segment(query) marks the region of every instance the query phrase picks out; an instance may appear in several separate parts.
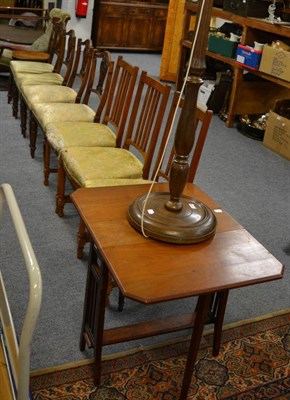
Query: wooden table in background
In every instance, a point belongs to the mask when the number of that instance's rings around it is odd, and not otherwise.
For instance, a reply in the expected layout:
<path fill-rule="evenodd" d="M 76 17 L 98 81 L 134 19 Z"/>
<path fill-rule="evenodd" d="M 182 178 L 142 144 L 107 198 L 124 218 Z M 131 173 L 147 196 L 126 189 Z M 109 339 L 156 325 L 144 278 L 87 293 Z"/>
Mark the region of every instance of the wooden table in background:
<path fill-rule="evenodd" d="M 177 330 L 171 318 L 168 324 L 162 320 L 104 330 L 107 285 L 109 273 L 113 276 L 123 295 L 144 304 L 151 304 L 196 296 L 198 297 L 197 307 L 191 318 L 192 336 L 179 399 L 186 400 L 202 334 L 213 295 L 220 294 L 227 296 L 228 290 L 280 279 L 283 275 L 283 265 L 273 256 L 247 231 L 207 195 L 195 185 L 187 184 L 184 193 L 203 202 L 213 210 L 217 218 L 217 232 L 213 238 L 200 244 L 184 245 L 176 245 L 160 242 L 143 236 L 132 228 L 127 219 L 127 210 L 130 203 L 135 199 L 146 192 L 147 186 L 142 185 L 87 189 L 80 189 L 72 194 L 72 199 L 86 226 L 92 237 L 91 255 L 89 264 L 83 322 L 80 343 L 80 347 L 83 351 L 86 344 L 94 347 L 95 357 L 95 384 L 100 384 L 102 346 L 124 341 Z M 153 191 L 168 191 L 168 184 L 156 184 Z M 178 323 L 188 327 L 189 320 L 181 322 L 178 316 Z"/>

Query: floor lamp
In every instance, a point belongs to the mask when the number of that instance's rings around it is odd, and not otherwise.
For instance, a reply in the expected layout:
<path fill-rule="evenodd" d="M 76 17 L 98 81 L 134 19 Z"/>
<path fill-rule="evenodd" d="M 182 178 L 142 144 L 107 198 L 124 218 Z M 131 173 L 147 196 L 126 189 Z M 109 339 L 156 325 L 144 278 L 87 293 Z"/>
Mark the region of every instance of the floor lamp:
<path fill-rule="evenodd" d="M 181 244 L 202 242 L 213 236 L 216 229 L 216 218 L 212 211 L 204 204 L 197 200 L 182 194 L 187 181 L 189 169 L 188 158 L 196 137 L 192 133 L 196 120 L 196 110 L 198 91 L 203 82 L 200 77 L 205 68 L 205 58 L 211 14 L 213 4 L 213 0 L 199 0 L 196 24 L 189 66 L 185 79 L 184 88 L 185 95 L 183 108 L 178 123 L 174 142 L 175 148 L 175 155 L 171 167 L 169 181 L 169 192 L 154 192 L 140 197 L 133 201 L 128 210 L 128 219 L 131 225 L 145 235 L 162 241 Z"/>

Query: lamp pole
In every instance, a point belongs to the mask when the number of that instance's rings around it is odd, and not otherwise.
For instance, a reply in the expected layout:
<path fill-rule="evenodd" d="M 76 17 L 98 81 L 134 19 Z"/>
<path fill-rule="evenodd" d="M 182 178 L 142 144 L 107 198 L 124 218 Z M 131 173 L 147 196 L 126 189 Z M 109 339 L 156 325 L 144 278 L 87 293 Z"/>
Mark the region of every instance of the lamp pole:
<path fill-rule="evenodd" d="M 184 103 L 177 126 L 174 143 L 175 149 L 175 155 L 171 166 L 169 178 L 169 192 L 153 192 L 148 196 L 144 195 L 133 201 L 128 210 L 128 219 L 133 227 L 151 237 L 162 241 L 181 244 L 201 242 L 208 239 L 214 235 L 216 226 L 216 219 L 213 213 L 206 205 L 191 197 L 182 195 L 187 181 L 189 170 L 188 158 L 195 141 L 196 113 L 198 91 L 203 82 L 200 77 L 205 69 L 205 57 L 213 0 L 200 0 L 197 13 L 196 24 L 190 59 L 190 66 L 185 78 L 185 94 Z"/>

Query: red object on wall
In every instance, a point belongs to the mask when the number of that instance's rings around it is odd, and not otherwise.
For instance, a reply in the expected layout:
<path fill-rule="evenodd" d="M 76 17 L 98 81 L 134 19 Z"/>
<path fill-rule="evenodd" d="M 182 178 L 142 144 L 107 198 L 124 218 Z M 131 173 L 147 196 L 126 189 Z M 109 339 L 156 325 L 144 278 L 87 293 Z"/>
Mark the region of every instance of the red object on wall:
<path fill-rule="evenodd" d="M 76 6 L 76 17 L 85 18 L 87 14 L 88 4 L 88 0 L 78 0 Z"/>

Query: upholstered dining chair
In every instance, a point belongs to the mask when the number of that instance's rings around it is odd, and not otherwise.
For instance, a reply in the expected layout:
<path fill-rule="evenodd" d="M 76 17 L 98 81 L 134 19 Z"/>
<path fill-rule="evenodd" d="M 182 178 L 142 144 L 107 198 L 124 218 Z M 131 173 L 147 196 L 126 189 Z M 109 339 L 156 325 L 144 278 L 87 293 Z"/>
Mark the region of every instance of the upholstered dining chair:
<path fill-rule="evenodd" d="M 93 77 L 89 76 L 88 80 L 91 84 L 88 83 L 85 90 L 82 98 L 79 103 L 33 103 L 30 112 L 30 123 L 29 127 L 30 133 L 30 145 L 31 157 L 34 158 L 36 146 L 37 133 L 38 125 L 44 133 L 44 140 L 46 140 L 46 125 L 54 121 L 89 122 L 93 122 L 95 117 L 96 112 L 88 104 L 92 90 L 92 83 L 97 80 L 97 89 L 95 92 L 100 99 L 105 95 L 106 91 L 101 95 L 101 91 L 105 83 L 104 82 L 110 71 L 109 79 L 111 78 L 112 66 L 110 53 L 107 51 L 100 51 L 96 49 L 92 53 L 91 61 L 94 58 L 100 61 L 99 77 L 96 77 L 94 73 Z M 89 73 L 96 70 L 92 70 L 91 64 L 87 66 Z M 99 101 L 99 107 L 103 107 L 103 101 Z M 105 86 L 109 85 L 108 81 Z"/>
<path fill-rule="evenodd" d="M 33 104 L 54 102 L 59 103 L 76 103 L 80 102 L 87 83 L 89 72 L 88 68 L 86 68 L 86 64 L 93 55 L 89 54 L 92 49 L 92 43 L 90 39 L 83 41 L 82 39 L 78 39 L 76 49 L 75 51 L 74 43 L 76 39 L 75 37 L 68 38 L 67 54 L 64 60 L 64 67 L 66 71 L 62 85 L 50 85 L 48 82 L 40 85 L 24 85 L 21 87 L 20 102 L 21 130 L 23 137 L 26 137 L 27 110 L 31 110 Z M 77 83 L 79 87 L 78 91 L 76 91 L 72 88 L 75 83 Z"/>
<path fill-rule="evenodd" d="M 170 86 L 163 83 L 151 77 L 144 71 L 141 74 L 126 128 L 124 141 L 121 148 L 105 147 L 71 147 L 65 148 L 60 152 L 59 157 L 58 179 L 56 201 L 56 213 L 62 217 L 65 203 L 70 202 L 69 196 L 65 195 L 65 178 L 67 177 L 74 188 L 85 187 L 87 188 L 99 186 L 100 180 L 106 180 L 108 186 L 121 183 L 131 179 L 147 179 L 150 172 L 151 161 L 153 157 L 157 140 L 160 131 L 170 92 Z"/>
<path fill-rule="evenodd" d="M 11 42 L 4 44 L 0 45 L 0 61 L 1 71 L 5 71 L 9 72 L 10 67 L 10 63 L 12 59 L 12 52 L 15 50 L 19 50 L 27 52 L 29 51 L 38 52 L 49 52 L 49 49 L 51 34 L 53 30 L 53 21 L 58 20 L 62 20 L 64 23 L 66 25 L 70 19 L 70 14 L 58 8 L 53 8 L 49 13 L 49 17 L 48 21 L 46 25 L 45 32 L 29 47 L 25 46 L 21 46 L 18 44 L 12 44 Z"/>
<path fill-rule="evenodd" d="M 63 82 L 63 76 L 59 73 L 62 67 L 65 54 L 66 40 L 66 28 L 62 21 L 56 21 L 54 24 L 54 34 L 52 39 L 51 54 L 51 62 L 54 58 L 54 64 L 49 62 L 19 61 L 13 60 L 10 64 L 10 81 L 8 93 L 9 100 L 12 96 L 13 104 L 12 102 L 13 116 L 17 119 L 18 109 L 19 93 L 22 85 L 43 84 L 45 81 L 51 84 L 61 85 Z M 72 29 L 70 32 L 74 32 Z"/>
<path fill-rule="evenodd" d="M 46 125 L 46 137 L 44 153 L 44 184 L 47 185 L 49 181 L 49 176 L 51 171 L 50 162 L 51 149 L 58 155 L 63 148 L 80 146 L 85 147 L 120 147 L 123 134 L 128 117 L 128 112 L 131 103 L 139 68 L 133 66 L 124 60 L 122 56 L 119 56 L 115 66 L 111 84 L 106 97 L 105 95 L 107 84 L 102 99 L 103 105 L 106 102 L 105 108 L 101 105 L 97 109 L 93 123 L 89 122 L 75 122 L 67 121 L 53 122 Z M 104 108 L 104 114 L 100 114 Z"/>

